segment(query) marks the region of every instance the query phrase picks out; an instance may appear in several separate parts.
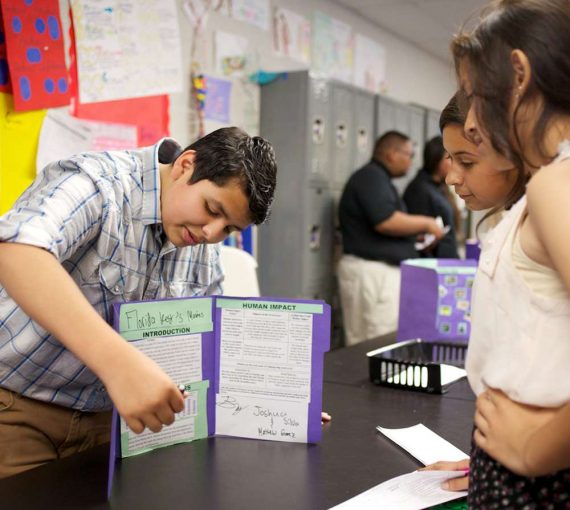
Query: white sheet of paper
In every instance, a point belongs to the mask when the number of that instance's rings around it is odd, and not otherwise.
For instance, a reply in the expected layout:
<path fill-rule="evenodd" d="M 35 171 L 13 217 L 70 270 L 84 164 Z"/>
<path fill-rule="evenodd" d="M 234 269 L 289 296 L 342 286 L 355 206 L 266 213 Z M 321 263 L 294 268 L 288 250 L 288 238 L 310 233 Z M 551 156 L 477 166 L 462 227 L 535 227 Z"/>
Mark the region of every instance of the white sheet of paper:
<path fill-rule="evenodd" d="M 249 23 L 263 30 L 269 30 L 270 26 L 270 5 L 269 0 L 232 0 L 232 15 L 237 20 Z"/>
<path fill-rule="evenodd" d="M 222 76 L 228 76 L 232 75 L 239 76 L 243 76 L 245 72 L 247 64 L 249 45 L 248 39 L 239 35 L 218 30 L 215 33 L 215 58 L 216 72 Z"/>
<path fill-rule="evenodd" d="M 451 461 L 456 461 L 468 458 L 466 454 L 434 432 L 422 424 L 418 424 L 410 427 L 398 429 L 389 429 L 378 426 L 376 429 L 409 453 L 423 464 L 426 465 L 442 460 Z"/>
<path fill-rule="evenodd" d="M 426 248 L 432 244 L 435 240 L 435 236 L 432 234 L 426 233 L 424 236 L 424 240 L 420 242 L 415 242 L 414 246 L 417 251 L 420 251 Z M 443 235 L 446 235 L 450 230 L 450 226 L 444 226 L 446 227 L 442 227 L 443 233 Z"/>
<path fill-rule="evenodd" d="M 291 313 L 257 310 L 223 309 L 221 323 L 219 393 L 235 393 L 255 397 L 262 395 L 272 400 L 296 401 L 308 404 L 310 400 L 312 349 L 312 315 L 305 313 Z"/>
<path fill-rule="evenodd" d="M 201 381 L 203 377 L 202 370 L 202 334 L 190 334 L 188 335 L 179 335 L 168 337 L 143 339 L 136 342 L 136 347 L 145 354 L 156 362 L 176 384 Z"/>
<path fill-rule="evenodd" d="M 458 380 L 467 375 L 466 370 L 452 365 L 441 364 L 441 384 L 446 385 Z"/>
<path fill-rule="evenodd" d="M 216 434 L 244 437 L 266 440 L 275 440 L 291 442 L 307 442 L 308 418 L 308 405 L 303 402 L 295 402 L 247 397 L 239 394 L 228 394 L 216 394 Z"/>
<path fill-rule="evenodd" d="M 224 308 L 221 313 L 220 362 L 219 391 L 216 401 L 216 434 L 226 434 L 263 439 L 275 439 L 298 442 L 306 442 L 311 385 L 312 340 L 313 333 L 312 315 L 308 313 L 292 313 L 275 311 L 234 309 Z"/>
<path fill-rule="evenodd" d="M 89 121 L 76 118 L 61 109 L 49 109 L 42 124 L 40 134 L 36 159 L 36 168 L 39 173 L 48 163 L 69 157 L 82 152 L 121 149 L 131 149 L 137 147 L 137 130 L 136 126 Z"/>
<path fill-rule="evenodd" d="M 155 361 L 175 382 L 184 384 L 202 380 L 202 334 L 191 334 L 166 337 L 141 339 L 135 342 L 136 347 L 142 352 Z M 176 414 L 175 422 L 156 433 L 146 429 L 140 434 L 136 434 L 127 427 L 125 420 L 121 417 L 121 429 L 128 432 L 128 451 L 144 450 L 171 443 L 191 439 L 195 436 L 195 421 L 198 411 L 198 392 L 190 392 L 185 399 L 185 406 L 183 411 Z"/>
<path fill-rule="evenodd" d="M 178 92 L 182 91 L 183 69 L 177 5 L 175 0 L 109 0 L 105 1 L 81 0 L 71 0 L 76 46 L 80 102 L 87 103 Z"/>
<path fill-rule="evenodd" d="M 446 491 L 441 488 L 441 484 L 448 479 L 462 476 L 462 472 L 452 471 L 416 471 L 397 477 L 380 484 L 329 510 L 420 510 L 427 507 L 443 503 L 466 496 L 468 492 L 456 492 Z"/>

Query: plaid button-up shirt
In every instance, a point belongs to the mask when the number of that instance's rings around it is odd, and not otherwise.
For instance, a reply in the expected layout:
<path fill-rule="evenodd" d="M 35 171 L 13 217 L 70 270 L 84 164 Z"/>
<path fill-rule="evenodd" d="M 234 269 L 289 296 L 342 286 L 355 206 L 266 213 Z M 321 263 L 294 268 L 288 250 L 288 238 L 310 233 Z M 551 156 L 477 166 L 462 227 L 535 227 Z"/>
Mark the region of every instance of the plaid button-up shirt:
<path fill-rule="evenodd" d="M 28 244 L 48 250 L 59 260 L 92 305 L 107 322 L 111 324 L 113 302 L 220 294 L 223 278 L 217 245 L 176 248 L 163 234 L 161 223 L 158 151 L 175 152 L 179 147 L 173 140 L 165 139 L 154 146 L 137 150 L 80 154 L 69 159 L 52 163 L 45 168 L 8 213 L 0 217 L 0 241 Z M 101 380 L 55 338 L 28 317 L 0 285 L 0 386 L 28 397 L 84 411 L 109 410 L 111 403 Z"/>

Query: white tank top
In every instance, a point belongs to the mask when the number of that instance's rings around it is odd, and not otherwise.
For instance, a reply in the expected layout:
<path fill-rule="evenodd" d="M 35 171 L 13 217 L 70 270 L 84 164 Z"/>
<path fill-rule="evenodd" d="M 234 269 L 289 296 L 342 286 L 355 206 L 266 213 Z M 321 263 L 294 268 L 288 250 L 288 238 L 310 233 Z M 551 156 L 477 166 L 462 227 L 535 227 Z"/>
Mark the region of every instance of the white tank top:
<path fill-rule="evenodd" d="M 567 373 L 570 362 L 570 298 L 556 272 L 530 260 L 523 251 L 524 261 L 512 249 L 517 244 L 516 235 L 526 210 L 526 197 L 523 196 L 505 215 L 503 219 L 484 239 L 477 276 L 475 280 L 472 297 L 472 328 L 466 363 L 469 381 L 476 394 L 481 393 L 487 387 L 499 388 L 515 401 L 540 406 L 553 407 L 562 405 L 570 400 L 570 378 Z M 560 145 L 557 161 L 570 158 L 570 142 L 566 141 Z M 525 267 L 521 272 L 515 264 Z"/>

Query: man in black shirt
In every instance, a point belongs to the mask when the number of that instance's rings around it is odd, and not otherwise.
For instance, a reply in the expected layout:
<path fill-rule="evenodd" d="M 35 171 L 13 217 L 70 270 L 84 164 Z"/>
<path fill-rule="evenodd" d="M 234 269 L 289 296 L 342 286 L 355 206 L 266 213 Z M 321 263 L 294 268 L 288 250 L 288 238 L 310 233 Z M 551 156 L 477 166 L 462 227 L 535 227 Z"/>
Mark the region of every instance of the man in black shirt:
<path fill-rule="evenodd" d="M 443 238 L 427 255 L 438 258 L 458 258 L 456 234 L 456 223 L 455 218 L 459 212 L 454 203 L 454 199 L 447 190 L 445 179 L 451 165 L 450 161 L 446 155 L 441 136 L 436 136 L 426 143 L 424 149 L 424 162 L 422 167 L 415 177 L 409 184 L 404 192 L 403 199 L 408 211 L 412 214 L 421 214 L 434 217 L 441 217 L 444 225 L 449 226 L 449 231 Z"/>
<path fill-rule="evenodd" d="M 388 131 L 377 140 L 371 161 L 353 174 L 346 183 L 339 205 L 339 219 L 343 240 L 343 256 L 339 264 L 338 273 L 346 341 L 348 345 L 396 330 L 398 317 L 400 276 L 399 265 L 402 260 L 419 256 L 414 247 L 415 237 L 419 234 L 431 233 L 438 241 L 444 234 L 433 217 L 408 214 L 391 180 L 406 174 L 412 164 L 413 148 L 410 138 L 398 131 Z"/>

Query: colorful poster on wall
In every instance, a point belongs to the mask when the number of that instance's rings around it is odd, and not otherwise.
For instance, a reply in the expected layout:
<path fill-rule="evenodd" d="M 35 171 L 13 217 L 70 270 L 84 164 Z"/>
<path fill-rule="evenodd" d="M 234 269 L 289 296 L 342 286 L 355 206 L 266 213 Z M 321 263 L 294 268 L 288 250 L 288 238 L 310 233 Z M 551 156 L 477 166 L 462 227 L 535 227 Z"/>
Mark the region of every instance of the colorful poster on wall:
<path fill-rule="evenodd" d="M 80 102 L 77 81 L 76 53 L 72 25 L 70 29 L 71 34 L 70 55 L 70 76 L 71 110 L 72 115 L 80 118 L 112 123 L 136 125 L 137 131 L 138 146 L 150 146 L 169 134 L 169 99 L 167 95 L 153 96 L 85 104 Z"/>
<path fill-rule="evenodd" d="M 182 91 L 182 59 L 177 7 L 175 0 L 147 0 L 143 2 L 135 0 L 109 0 L 104 2 L 88 0 L 71 0 L 79 80 L 79 98 L 82 103 L 87 103 L 156 95 Z"/>
<path fill-rule="evenodd" d="M 204 119 L 211 120 L 227 124 L 229 124 L 230 102 L 232 82 L 228 80 L 220 79 L 210 76 L 205 76 L 206 92 L 204 111 Z"/>
<path fill-rule="evenodd" d="M 121 149 L 132 149 L 137 147 L 137 126 L 130 125 L 114 124 L 83 120 L 78 119 L 59 109 L 50 109 L 45 117 L 41 128 L 36 159 L 36 166 L 39 171 L 52 161 L 67 158 L 75 154 L 88 151 L 103 151 Z"/>
<path fill-rule="evenodd" d="M 306 63 L 310 63 L 311 25 L 310 21 L 305 17 L 287 9 L 280 8 L 276 8 L 274 13 L 273 24 L 273 39 L 275 52 L 281 55 Z"/>
<path fill-rule="evenodd" d="M 353 48 L 352 28 L 349 25 L 320 12 L 316 11 L 314 16 L 313 37 L 313 48 L 312 67 L 314 71 L 324 76 L 337 79 L 352 84 Z"/>
<path fill-rule="evenodd" d="M 68 76 L 65 60 L 62 29 L 59 14 L 59 0 L 45 0 L 38 2 L 15 0 L 2 0 L 1 5 L 4 23 L 4 34 L 6 45 L 7 60 L 14 97 L 14 106 L 17 111 L 22 111 L 66 105 L 69 101 L 68 84 Z"/>
<path fill-rule="evenodd" d="M 269 30 L 270 20 L 270 9 L 269 0 L 232 0 L 232 14 L 235 19 L 239 21 L 243 21 L 251 24 L 263 30 Z"/>
<path fill-rule="evenodd" d="M 139 147 L 152 145 L 162 138 L 169 135 L 169 99 L 167 95 L 162 95 L 96 103 L 82 104 L 74 100 L 72 106 L 71 113 L 79 118 L 115 123 L 131 124 L 137 127 Z"/>
<path fill-rule="evenodd" d="M 259 135 L 260 125 L 260 86 L 246 79 L 239 77 L 233 77 L 228 79 L 231 85 L 227 99 L 227 105 L 229 109 L 227 122 L 210 118 L 206 118 L 204 124 L 205 134 L 209 133 L 215 130 L 229 125 L 236 126 L 244 130 L 252 136 Z M 207 89 L 206 99 L 210 94 L 209 85 L 207 85 Z M 207 80 L 212 79 L 207 76 Z"/>
<path fill-rule="evenodd" d="M 386 91 L 386 52 L 384 47 L 375 41 L 357 33 L 355 37 L 354 54 L 354 84 L 375 93 L 381 93 Z"/>
<path fill-rule="evenodd" d="M 248 42 L 247 38 L 234 34 L 221 31 L 215 31 L 216 73 L 226 76 L 244 76 L 246 69 L 247 63 Z"/>
<path fill-rule="evenodd" d="M 36 175 L 36 162 L 35 157 L 37 150 L 39 134 L 43 119 L 47 111 L 43 109 L 21 112 L 15 111 L 13 98 L 11 94 L 0 93 L 0 138 L 1 142 L 0 159 L 0 214 L 4 213 L 10 208 L 21 194 L 32 182 Z"/>
<path fill-rule="evenodd" d="M 0 92 L 11 92 L 11 86 L 10 82 L 5 39 L 4 28 L 1 5 L 0 7 Z"/>

